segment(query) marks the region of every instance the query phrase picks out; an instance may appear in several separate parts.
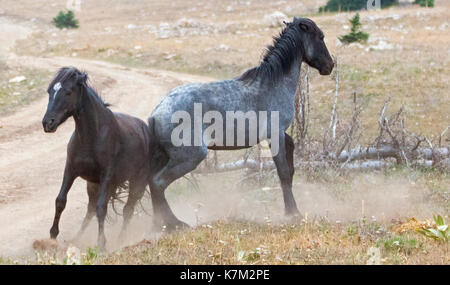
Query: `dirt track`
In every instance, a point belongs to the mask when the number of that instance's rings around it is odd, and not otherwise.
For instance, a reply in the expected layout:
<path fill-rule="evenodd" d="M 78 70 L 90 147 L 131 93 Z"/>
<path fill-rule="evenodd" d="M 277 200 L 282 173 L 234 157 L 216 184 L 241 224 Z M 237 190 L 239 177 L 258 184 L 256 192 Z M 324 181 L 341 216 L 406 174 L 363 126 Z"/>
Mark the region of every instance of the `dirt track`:
<path fill-rule="evenodd" d="M 32 243 L 35 239 L 47 238 L 54 212 L 54 200 L 59 190 L 64 166 L 66 145 L 74 127 L 72 119 L 61 126 L 55 134 L 45 134 L 42 129 L 41 120 L 46 108 L 48 98 L 44 89 L 43 96 L 29 105 L 8 116 L 0 118 L 0 256 L 27 256 L 33 254 Z M 47 58 L 19 57 L 9 52 L 9 48 L 19 39 L 26 38 L 32 31 L 28 28 L 2 17 L 0 21 L 0 57 L 7 61 L 7 65 L 44 69 L 54 73 L 62 66 L 74 66 L 88 72 L 91 76 L 93 85 L 98 89 L 105 100 L 113 105 L 112 110 L 125 112 L 146 120 L 153 108 L 170 88 L 186 82 L 207 81 L 208 79 L 195 76 L 157 70 L 134 69 L 108 63 L 71 58 Z M 84 181 L 77 179 L 69 194 L 68 203 L 61 222 L 59 242 L 70 240 L 76 232 L 84 215 L 87 203 Z M 94 221 L 91 225 L 91 235 L 95 230 Z"/>

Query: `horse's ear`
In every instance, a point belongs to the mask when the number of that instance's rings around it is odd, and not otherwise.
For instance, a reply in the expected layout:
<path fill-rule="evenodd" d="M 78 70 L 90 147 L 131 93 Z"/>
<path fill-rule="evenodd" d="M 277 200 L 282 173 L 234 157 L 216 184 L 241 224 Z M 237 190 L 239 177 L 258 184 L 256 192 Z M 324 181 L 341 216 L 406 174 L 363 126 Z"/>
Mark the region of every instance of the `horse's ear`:
<path fill-rule="evenodd" d="M 309 28 L 308 25 L 304 24 L 305 23 L 300 23 L 299 26 L 302 31 L 307 32 L 308 32 Z"/>

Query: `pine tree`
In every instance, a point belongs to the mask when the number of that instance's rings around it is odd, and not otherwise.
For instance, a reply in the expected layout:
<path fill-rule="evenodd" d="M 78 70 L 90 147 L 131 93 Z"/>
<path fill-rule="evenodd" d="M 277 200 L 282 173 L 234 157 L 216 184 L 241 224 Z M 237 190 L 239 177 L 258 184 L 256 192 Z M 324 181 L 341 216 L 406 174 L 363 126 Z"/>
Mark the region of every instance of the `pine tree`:
<path fill-rule="evenodd" d="M 418 4 L 423 7 L 434 7 L 434 0 L 415 0 L 414 4 Z"/>
<path fill-rule="evenodd" d="M 330 12 L 351 11 L 362 10 L 367 8 L 367 0 L 328 0 L 326 5 L 319 8 L 319 12 Z M 390 7 L 394 5 L 398 5 L 398 0 L 380 0 L 381 8 L 385 8 Z M 433 0 L 417 0 L 420 1 L 435 1 Z"/>
<path fill-rule="evenodd" d="M 339 38 L 340 41 L 345 44 L 349 44 L 355 42 L 364 42 L 368 40 L 369 36 L 369 34 L 364 32 L 360 30 L 362 26 L 360 22 L 360 16 L 358 12 L 350 21 L 351 25 L 351 32 L 348 34 L 344 35 L 340 37 Z"/>
<path fill-rule="evenodd" d="M 69 10 L 65 13 L 62 11 L 59 12 L 57 16 L 53 19 L 53 23 L 56 27 L 60 29 L 67 28 L 78 28 L 78 21 L 75 17 L 73 11 Z"/>

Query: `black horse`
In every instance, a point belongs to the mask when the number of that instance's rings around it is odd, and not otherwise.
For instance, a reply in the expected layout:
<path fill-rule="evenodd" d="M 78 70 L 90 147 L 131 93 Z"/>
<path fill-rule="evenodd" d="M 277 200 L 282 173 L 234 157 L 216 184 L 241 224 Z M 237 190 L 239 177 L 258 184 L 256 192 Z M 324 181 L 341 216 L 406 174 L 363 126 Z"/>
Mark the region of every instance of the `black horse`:
<path fill-rule="evenodd" d="M 128 199 L 123 210 L 124 220 L 121 235 L 124 233 L 133 214 L 135 205 L 143 196 L 148 183 L 149 167 L 149 149 L 150 137 L 149 130 L 145 122 L 129 115 L 118 113 L 113 113 L 95 91 L 87 82 L 88 75 L 74 68 L 65 67 L 60 69 L 48 87 L 49 99 L 47 110 L 42 122 L 44 131 L 48 133 L 55 132 L 59 125 L 73 115 L 75 122 L 75 130 L 68 144 L 67 157 L 63 181 L 59 194 L 56 199 L 56 210 L 53 225 L 50 230 L 50 235 L 54 240 L 59 232 L 59 222 L 61 214 L 65 207 L 68 193 L 75 179 L 81 177 L 87 181 L 87 191 L 89 198 L 87 213 L 77 237 L 80 237 L 96 212 L 99 225 L 98 242 L 99 248 L 104 248 L 106 241 L 104 231 L 104 222 L 107 211 L 108 202 L 116 196 L 121 186 L 128 181 L 129 185 Z"/>

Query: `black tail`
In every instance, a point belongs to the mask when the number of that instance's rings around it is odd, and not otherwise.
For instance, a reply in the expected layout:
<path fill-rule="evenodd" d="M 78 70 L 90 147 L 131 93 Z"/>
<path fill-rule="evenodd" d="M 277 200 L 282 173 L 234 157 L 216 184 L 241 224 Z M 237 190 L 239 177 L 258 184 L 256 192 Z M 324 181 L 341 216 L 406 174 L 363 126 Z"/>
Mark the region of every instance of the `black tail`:
<path fill-rule="evenodd" d="M 151 176 L 155 175 L 158 172 L 168 163 L 169 158 L 163 147 L 161 146 L 158 138 L 155 131 L 155 120 L 152 116 L 148 119 L 148 123 L 150 134 L 150 142 L 149 144 L 150 148 L 149 152 L 150 156 L 150 166 Z"/>

